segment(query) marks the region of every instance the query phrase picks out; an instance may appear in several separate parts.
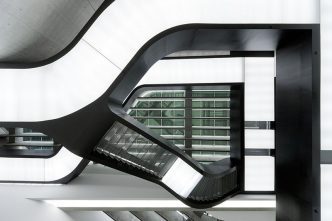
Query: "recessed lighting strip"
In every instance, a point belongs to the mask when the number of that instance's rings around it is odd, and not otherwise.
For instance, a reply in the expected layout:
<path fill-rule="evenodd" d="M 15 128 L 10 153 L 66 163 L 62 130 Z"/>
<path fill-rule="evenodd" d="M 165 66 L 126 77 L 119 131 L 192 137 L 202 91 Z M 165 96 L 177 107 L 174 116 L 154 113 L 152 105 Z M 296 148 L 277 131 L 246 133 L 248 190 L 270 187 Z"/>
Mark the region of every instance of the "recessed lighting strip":
<path fill-rule="evenodd" d="M 187 210 L 191 208 L 178 200 L 42 200 L 45 202 L 51 204 L 56 207 L 67 210 L 124 210 L 131 210 L 150 209 L 155 210 L 162 209 Z M 232 199 L 224 202 L 209 209 L 210 210 L 272 210 L 276 210 L 276 203 L 275 199 L 262 199 L 248 200 Z"/>

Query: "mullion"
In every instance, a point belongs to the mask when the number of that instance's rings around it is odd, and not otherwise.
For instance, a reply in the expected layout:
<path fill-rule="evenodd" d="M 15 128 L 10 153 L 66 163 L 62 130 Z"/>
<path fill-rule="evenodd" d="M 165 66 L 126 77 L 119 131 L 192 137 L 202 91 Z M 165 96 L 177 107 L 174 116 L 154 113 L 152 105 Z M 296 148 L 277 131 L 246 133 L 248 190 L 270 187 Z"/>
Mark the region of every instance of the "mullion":
<path fill-rule="evenodd" d="M 185 141 L 184 139 L 185 144 L 184 147 L 185 153 L 189 155 L 190 156 L 192 156 L 192 154 L 190 151 L 186 151 L 186 149 L 188 149 L 192 148 L 192 108 L 192 99 L 190 99 L 192 96 L 192 89 L 186 89 L 185 92 L 185 99 L 186 97 L 185 104 Z"/>

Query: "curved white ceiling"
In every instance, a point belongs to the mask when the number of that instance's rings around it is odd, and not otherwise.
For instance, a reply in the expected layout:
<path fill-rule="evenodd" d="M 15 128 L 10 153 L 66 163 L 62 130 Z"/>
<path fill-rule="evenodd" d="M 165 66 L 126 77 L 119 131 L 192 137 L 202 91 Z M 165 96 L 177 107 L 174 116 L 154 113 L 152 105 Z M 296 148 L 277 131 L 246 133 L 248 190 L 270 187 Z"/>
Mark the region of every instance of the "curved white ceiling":
<path fill-rule="evenodd" d="M 179 25 L 193 23 L 245 24 L 270 24 L 274 23 L 278 24 L 297 23 L 319 23 L 319 5 L 317 1 L 313 0 L 294 0 L 290 1 L 284 0 L 239 0 L 235 1 L 227 0 L 155 0 L 153 1 L 141 0 L 132 1 L 128 0 L 121 0 L 113 3 L 100 17 L 83 38 L 100 51 L 118 66 L 124 68 L 136 52 L 150 39 L 159 33 L 165 30 Z"/>
<path fill-rule="evenodd" d="M 37 121 L 57 118 L 71 113 L 83 107 L 92 102 L 97 98 L 105 91 L 120 72 L 120 70 L 113 65 L 105 58 L 83 41 L 80 41 L 77 46 L 62 58 L 51 64 L 37 68 L 29 69 L 4 69 L 0 70 L 1 86 L 1 92 L 0 101 L 1 105 L 0 112 L 0 121 Z"/>
<path fill-rule="evenodd" d="M 103 0 L 54 0 L 50 1 L 40 0 L 31 0 L 27 1 L 15 0 L 0 0 L 0 62 L 35 62 L 43 60 L 56 54 L 69 44 L 81 30 L 98 8 L 102 4 Z"/>
<path fill-rule="evenodd" d="M 174 26 L 190 23 L 319 23 L 319 6 L 316 0 L 298 0 L 294 1 L 278 0 L 253 0 L 249 1 L 243 0 L 234 1 L 224 0 L 185 0 L 181 1 L 175 0 L 156 0 L 152 1 L 142 0 L 131 1 L 127 0 L 113 2 L 105 11 L 73 50 L 56 62 L 39 68 L 27 69 L 1 69 L 0 74 L 1 79 L 0 114 L 0 121 L 37 121 L 58 118 L 69 114 L 87 105 L 99 97 L 111 84 L 116 77 L 140 48 L 152 37 L 165 30 Z"/>

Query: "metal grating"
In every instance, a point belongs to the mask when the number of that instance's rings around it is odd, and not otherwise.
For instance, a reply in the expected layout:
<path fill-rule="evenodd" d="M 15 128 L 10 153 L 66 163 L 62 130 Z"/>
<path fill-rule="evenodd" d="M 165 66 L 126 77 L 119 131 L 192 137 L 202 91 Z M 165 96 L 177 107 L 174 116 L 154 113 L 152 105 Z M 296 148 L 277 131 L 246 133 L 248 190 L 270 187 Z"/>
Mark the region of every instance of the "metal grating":
<path fill-rule="evenodd" d="M 165 172 L 165 168 L 167 168 L 174 162 L 176 157 L 168 151 L 162 148 L 136 132 L 129 128 L 118 122 L 115 122 L 111 128 L 107 132 L 101 140 L 94 150 L 99 153 L 107 156 L 114 159 L 133 166 L 158 177 L 162 177 Z"/>

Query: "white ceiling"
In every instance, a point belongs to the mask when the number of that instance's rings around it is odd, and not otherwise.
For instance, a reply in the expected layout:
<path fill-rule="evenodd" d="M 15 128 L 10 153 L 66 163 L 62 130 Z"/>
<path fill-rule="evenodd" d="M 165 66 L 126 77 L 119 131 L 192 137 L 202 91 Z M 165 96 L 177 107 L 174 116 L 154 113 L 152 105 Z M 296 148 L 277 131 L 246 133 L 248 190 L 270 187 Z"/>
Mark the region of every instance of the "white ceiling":
<path fill-rule="evenodd" d="M 54 0 L 50 1 L 38 0 L 20 1 L 22 0 L 0 0 L 0 62 L 34 62 L 43 60 L 56 54 L 69 44 L 92 16 L 103 0 Z"/>

